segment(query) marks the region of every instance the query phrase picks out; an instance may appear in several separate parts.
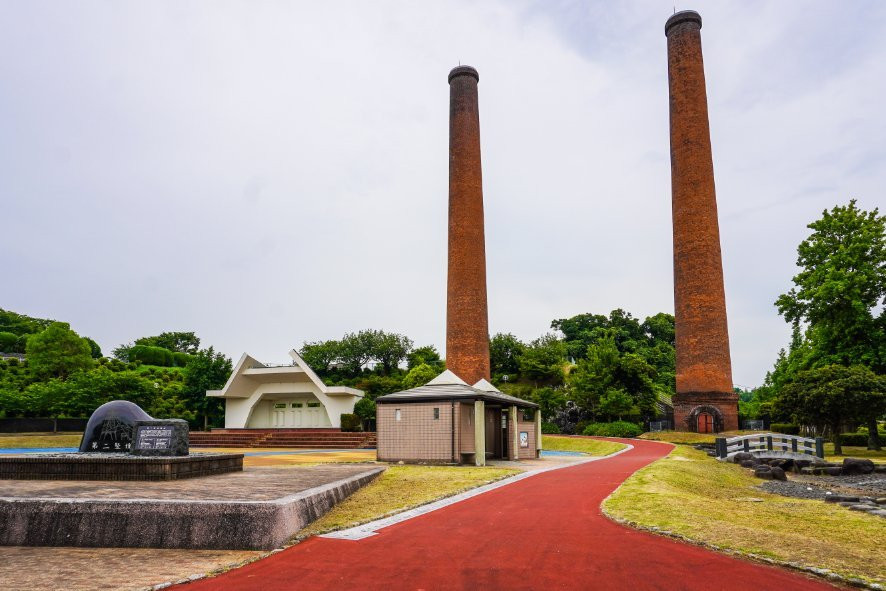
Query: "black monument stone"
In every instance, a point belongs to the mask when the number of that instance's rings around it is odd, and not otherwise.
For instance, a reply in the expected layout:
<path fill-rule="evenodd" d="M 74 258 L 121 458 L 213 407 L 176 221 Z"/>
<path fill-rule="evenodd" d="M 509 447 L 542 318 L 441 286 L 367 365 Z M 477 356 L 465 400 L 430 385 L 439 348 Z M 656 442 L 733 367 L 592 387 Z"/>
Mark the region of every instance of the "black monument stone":
<path fill-rule="evenodd" d="M 137 405 L 129 401 L 115 400 L 98 407 L 91 416 L 88 422 L 79 448 L 79 452 L 96 452 L 129 453 L 132 446 L 133 430 L 136 421 L 149 421 L 153 419 Z"/>

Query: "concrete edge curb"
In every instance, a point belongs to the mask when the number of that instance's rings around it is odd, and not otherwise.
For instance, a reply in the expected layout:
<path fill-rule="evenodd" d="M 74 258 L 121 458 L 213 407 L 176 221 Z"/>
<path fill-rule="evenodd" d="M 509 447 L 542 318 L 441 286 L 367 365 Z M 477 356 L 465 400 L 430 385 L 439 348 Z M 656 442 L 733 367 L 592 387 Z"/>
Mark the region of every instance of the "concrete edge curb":
<path fill-rule="evenodd" d="M 605 456 L 591 456 L 570 464 L 554 466 L 524 472 L 484 485 L 422 505 L 396 513 L 390 516 L 375 520 L 349 528 L 318 535 L 317 537 L 335 539 L 358 540 L 375 535 L 377 531 L 385 528 L 432 512 L 485 493 L 514 483 L 536 475 L 556 470 L 569 468 L 588 463 L 608 459 L 629 451 L 635 447 L 633 445 L 618 441 L 627 447 Z"/>
<path fill-rule="evenodd" d="M 374 479 L 387 468 L 375 466 L 333 482 L 309 488 L 281 498 L 258 501 L 229 500 L 125 499 L 18 498 L 0 499 L 0 514 L 14 516 L 0 527 L 0 536 L 4 545 L 109 547 L 268 550 L 280 547 L 297 532 Z M 147 530 L 130 527 L 128 517 L 135 511 L 144 511 L 154 525 Z M 242 527 L 230 531 L 217 528 L 219 523 L 239 520 Z M 178 527 L 182 529 L 174 542 L 168 533 Z M 207 529 L 217 533 L 206 538 Z"/>
<path fill-rule="evenodd" d="M 613 522 L 637 530 L 677 540 L 689 544 L 705 548 L 721 554 L 747 559 L 753 561 L 797 571 L 814 576 L 830 582 L 836 582 L 860 588 L 871 589 L 877 591 L 883 591 L 885 586 L 875 583 L 870 583 L 862 579 L 845 577 L 829 570 L 771 558 L 748 552 L 723 547 L 654 526 L 647 526 L 612 514 L 605 507 L 606 502 L 618 493 L 621 488 L 633 474 L 601 501 L 599 508 L 602 515 Z M 670 453 L 647 465 L 649 466 L 668 457 Z"/>

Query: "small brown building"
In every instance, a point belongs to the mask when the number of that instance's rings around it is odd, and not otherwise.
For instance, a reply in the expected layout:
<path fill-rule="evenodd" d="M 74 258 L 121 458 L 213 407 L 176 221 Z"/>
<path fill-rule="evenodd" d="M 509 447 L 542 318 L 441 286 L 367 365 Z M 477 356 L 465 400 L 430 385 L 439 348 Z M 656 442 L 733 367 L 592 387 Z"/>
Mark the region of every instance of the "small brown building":
<path fill-rule="evenodd" d="M 539 457 L 541 449 L 541 419 L 537 404 L 501 393 L 485 379 L 471 386 L 447 369 L 427 385 L 383 396 L 377 398 L 377 456 L 380 461 L 392 461 L 485 465 L 487 459 L 530 459 Z"/>

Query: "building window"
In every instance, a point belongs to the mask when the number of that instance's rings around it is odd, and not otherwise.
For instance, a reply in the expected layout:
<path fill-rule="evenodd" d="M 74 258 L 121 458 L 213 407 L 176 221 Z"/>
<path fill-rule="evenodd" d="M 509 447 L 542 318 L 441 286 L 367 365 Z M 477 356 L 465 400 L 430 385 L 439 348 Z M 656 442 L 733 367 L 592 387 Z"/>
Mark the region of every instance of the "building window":
<path fill-rule="evenodd" d="M 308 402 L 307 405 L 310 408 L 314 408 L 319 407 L 322 405 L 318 402 Z"/>
<path fill-rule="evenodd" d="M 293 403 L 291 405 L 292 408 L 301 408 L 303 407 L 303 403 L 297 402 Z"/>
<path fill-rule="evenodd" d="M 275 403 L 274 406 L 275 409 L 285 409 L 286 407 L 286 403 Z"/>
<path fill-rule="evenodd" d="M 434 409 L 433 407 L 433 417 L 435 420 L 439 419 L 440 415 L 440 409 L 435 407 Z"/>
<path fill-rule="evenodd" d="M 533 409 L 525 408 L 523 409 L 522 410 L 522 420 L 525 421 L 533 421 L 535 412 Z"/>
<path fill-rule="evenodd" d="M 400 421 L 401 419 L 401 411 L 400 409 L 396 409 L 395 412 L 395 419 L 396 421 Z"/>

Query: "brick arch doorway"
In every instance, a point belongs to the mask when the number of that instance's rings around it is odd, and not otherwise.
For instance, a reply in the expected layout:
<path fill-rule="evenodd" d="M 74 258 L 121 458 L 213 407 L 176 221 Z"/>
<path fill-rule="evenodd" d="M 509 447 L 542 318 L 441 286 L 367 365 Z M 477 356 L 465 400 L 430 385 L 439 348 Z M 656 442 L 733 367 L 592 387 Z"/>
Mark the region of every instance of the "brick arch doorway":
<path fill-rule="evenodd" d="M 714 416 L 706 412 L 702 412 L 697 415 L 697 433 L 710 433 L 714 432 Z"/>
<path fill-rule="evenodd" d="M 722 413 L 719 408 L 711 405 L 700 405 L 692 409 L 686 419 L 686 423 L 688 423 L 689 430 L 700 433 L 716 433 L 724 430 L 724 418 Z"/>

